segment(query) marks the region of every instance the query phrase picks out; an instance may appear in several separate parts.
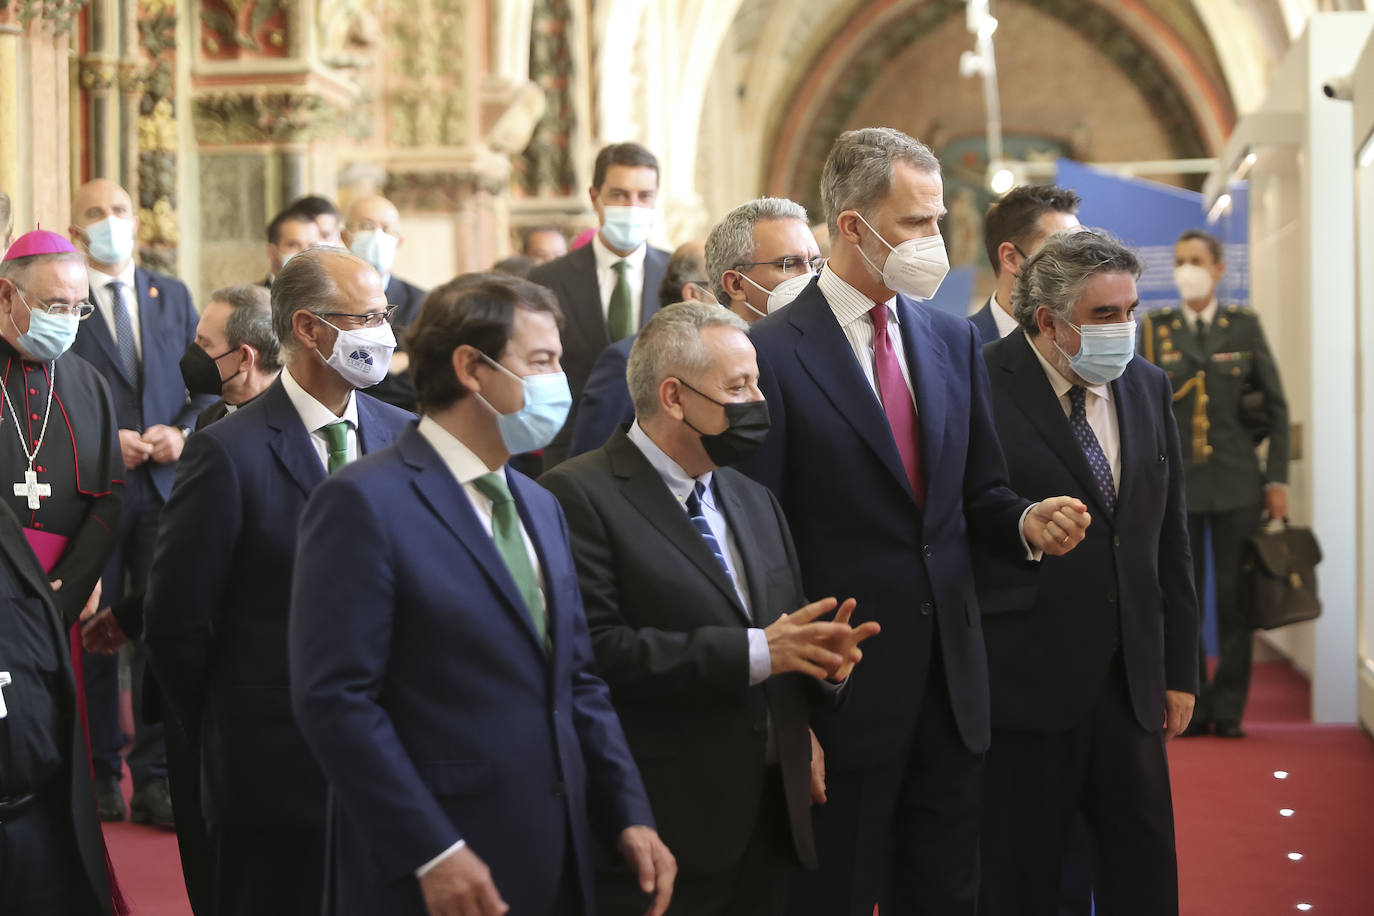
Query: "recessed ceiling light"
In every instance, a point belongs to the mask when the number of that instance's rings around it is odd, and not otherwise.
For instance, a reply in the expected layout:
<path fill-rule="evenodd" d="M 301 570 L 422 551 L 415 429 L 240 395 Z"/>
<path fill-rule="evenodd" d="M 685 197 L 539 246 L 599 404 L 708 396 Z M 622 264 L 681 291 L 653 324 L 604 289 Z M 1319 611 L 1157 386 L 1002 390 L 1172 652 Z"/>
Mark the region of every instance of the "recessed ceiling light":
<path fill-rule="evenodd" d="M 1274 778 L 1281 780 L 1286 779 L 1289 775 L 1288 771 L 1278 770 L 1273 773 Z"/>
<path fill-rule="evenodd" d="M 1284 817 L 1292 817 L 1295 813 L 1294 809 L 1288 808 L 1283 808 L 1279 810 L 1280 815 Z"/>
<path fill-rule="evenodd" d="M 1303 854 L 1299 852 L 1291 852 L 1286 855 L 1292 861 L 1299 861 L 1303 859 Z"/>

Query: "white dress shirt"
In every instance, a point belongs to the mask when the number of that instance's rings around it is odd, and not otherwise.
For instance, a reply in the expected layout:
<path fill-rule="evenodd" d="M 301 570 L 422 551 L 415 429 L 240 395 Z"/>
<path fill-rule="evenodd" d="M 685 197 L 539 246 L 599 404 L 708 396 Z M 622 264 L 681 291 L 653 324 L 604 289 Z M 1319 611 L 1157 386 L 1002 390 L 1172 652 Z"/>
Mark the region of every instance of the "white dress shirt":
<path fill-rule="evenodd" d="M 609 249 L 597 232 L 591 243 L 595 257 L 596 273 L 599 288 L 603 318 L 608 317 L 610 301 L 618 280 L 614 264 L 622 260 L 628 262 L 625 277 L 630 290 L 632 327 L 640 328 L 644 278 L 644 267 L 647 250 L 647 243 L 642 244 L 623 259 Z"/>
<path fill-rule="evenodd" d="M 833 272 L 827 264 L 820 273 L 818 285 L 848 341 L 861 368 L 875 396 L 879 397 L 874 368 L 874 342 L 875 330 L 869 312 L 876 304 Z M 885 303 L 889 313 L 888 328 L 891 344 L 914 404 L 916 403 L 900 330 L 900 321 L 894 296 Z"/>
<path fill-rule="evenodd" d="M 995 293 L 990 296 L 988 301 L 990 309 L 997 331 L 999 338 L 1004 338 L 1018 329 L 1020 324 L 997 302 Z"/>
<path fill-rule="evenodd" d="M 1119 491 L 1121 470 L 1120 465 L 1120 444 L 1119 427 L 1110 385 L 1086 385 L 1085 410 L 1088 422 L 1111 468 L 1115 488 Z M 1031 339 L 1027 336 L 1065 414 L 1069 418 L 1072 409 L 1068 394 L 1073 385 L 1042 354 Z"/>
<path fill-rule="evenodd" d="M 748 596 L 748 586 L 738 545 L 732 531 L 723 514 L 716 505 L 712 485 L 713 472 L 709 471 L 697 478 L 691 477 L 649 437 L 635 420 L 627 435 L 658 473 L 674 498 L 684 506 L 699 481 L 704 486 L 704 494 L 701 500 L 702 512 L 718 544 L 722 545 L 727 568 L 736 592 L 742 604 L 752 619 L 754 615 Z M 753 686 L 767 679 L 771 672 L 771 658 L 765 632 L 760 628 L 749 628 L 747 632 L 749 651 L 749 684 Z"/>
<path fill-rule="evenodd" d="M 1199 320 L 1204 321 L 1209 328 L 1213 326 L 1219 307 L 1218 300 L 1214 296 L 1200 313 L 1195 311 L 1185 303 L 1180 309 L 1191 333 L 1196 334 Z"/>
<path fill-rule="evenodd" d="M 106 324 L 112 338 L 118 346 L 118 337 L 114 307 L 113 293 L 110 287 L 111 283 L 117 281 L 122 284 L 124 300 L 128 313 L 134 339 L 135 349 L 141 361 L 142 356 L 141 339 L 141 325 L 135 279 L 135 268 L 132 259 L 125 269 L 117 276 L 111 276 L 87 265 L 90 296 Z"/>
<path fill-rule="evenodd" d="M 491 472 L 484 462 L 463 443 L 430 417 L 425 415 L 418 423 L 417 431 L 436 451 L 444 464 L 462 487 L 488 536 L 493 534 L 493 502 L 473 483 L 476 479 Z M 542 600 L 547 603 L 542 566 L 528 533 L 516 515 L 520 530 Z M 420 866 L 414 872 L 417 879 L 422 878 L 449 856 L 465 847 L 465 840 L 459 840 Z"/>
<path fill-rule="evenodd" d="M 290 369 L 286 368 L 280 374 L 284 390 L 310 435 L 310 439 L 323 467 L 328 468 L 329 441 L 322 428 L 342 420 L 348 423 L 346 438 L 349 463 L 359 457 L 358 420 L 355 392 L 350 392 L 343 416 L 338 416 L 306 391 L 292 375 Z"/>

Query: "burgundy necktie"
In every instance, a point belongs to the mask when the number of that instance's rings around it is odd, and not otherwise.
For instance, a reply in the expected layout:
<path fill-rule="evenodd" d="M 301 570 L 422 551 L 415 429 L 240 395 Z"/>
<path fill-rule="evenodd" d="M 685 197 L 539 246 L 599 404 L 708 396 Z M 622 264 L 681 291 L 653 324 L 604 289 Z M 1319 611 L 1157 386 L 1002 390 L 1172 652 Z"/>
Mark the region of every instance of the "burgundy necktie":
<path fill-rule="evenodd" d="M 918 507 L 924 509 L 926 493 L 921 464 L 920 431 L 914 403 L 892 345 L 888 327 L 889 316 L 886 304 L 877 304 L 869 311 L 874 327 L 874 374 L 880 398 Z"/>

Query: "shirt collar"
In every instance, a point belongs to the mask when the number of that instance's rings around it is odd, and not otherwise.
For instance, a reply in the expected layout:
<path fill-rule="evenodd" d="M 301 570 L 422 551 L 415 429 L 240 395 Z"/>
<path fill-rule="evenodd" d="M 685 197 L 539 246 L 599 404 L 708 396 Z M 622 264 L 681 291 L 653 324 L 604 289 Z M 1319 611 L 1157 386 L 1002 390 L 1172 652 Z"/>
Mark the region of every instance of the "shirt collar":
<path fill-rule="evenodd" d="M 598 271 L 608 270 L 617 262 L 623 260 L 629 264 L 630 269 L 642 269 L 647 251 L 647 242 L 642 244 L 628 255 L 622 258 L 607 247 L 598 230 L 591 243 Z"/>
<path fill-rule="evenodd" d="M 1196 312 L 1185 304 L 1181 307 L 1190 329 L 1196 331 L 1199 320 L 1206 322 L 1207 326 L 1211 328 L 1219 308 L 1218 300 L 1214 296 L 1201 312 Z"/>
<path fill-rule="evenodd" d="M 285 368 L 280 375 L 283 387 L 308 432 L 313 433 L 328 425 L 342 420 L 347 422 L 356 431 L 358 427 L 358 419 L 355 390 L 350 392 L 343 416 L 337 416 L 303 388 L 291 373 L 290 368 Z"/>
<path fill-rule="evenodd" d="M 867 315 L 876 303 L 860 292 L 836 274 L 827 263 L 822 269 L 817 282 L 839 324 L 842 328 Z M 884 303 L 888 309 L 890 322 L 899 323 L 899 317 L 895 306 L 896 300 L 895 296 Z"/>
<path fill-rule="evenodd" d="M 988 300 L 994 322 L 1000 336 L 1005 337 L 1019 328 L 1019 324 L 1014 317 L 1007 312 L 996 300 L 996 292 Z"/>
<path fill-rule="evenodd" d="M 491 472 L 484 462 L 467 446 L 430 416 L 423 416 L 417 426 L 417 430 L 436 451 L 443 462 L 460 484 L 466 485 Z"/>
<path fill-rule="evenodd" d="M 1050 382 L 1057 398 L 1063 398 L 1074 385 L 1060 373 L 1035 345 L 1033 339 L 1027 334 L 1026 339 Z M 1087 392 L 1105 400 L 1110 400 L 1110 388 L 1106 385 L 1084 385 Z"/>
<path fill-rule="evenodd" d="M 690 477 L 676 461 L 666 454 L 649 436 L 640 426 L 636 420 L 631 426 L 627 435 L 661 477 L 675 499 L 680 503 L 684 503 L 698 482 L 702 484 L 708 495 L 704 501 L 711 502 L 711 485 L 713 472 L 708 471 L 698 478 Z"/>
<path fill-rule="evenodd" d="M 117 275 L 109 275 L 87 264 L 89 286 L 92 291 L 99 288 L 105 288 L 112 282 L 116 280 L 123 284 L 126 289 L 134 290 L 135 278 L 135 266 L 132 258 L 125 269 Z"/>

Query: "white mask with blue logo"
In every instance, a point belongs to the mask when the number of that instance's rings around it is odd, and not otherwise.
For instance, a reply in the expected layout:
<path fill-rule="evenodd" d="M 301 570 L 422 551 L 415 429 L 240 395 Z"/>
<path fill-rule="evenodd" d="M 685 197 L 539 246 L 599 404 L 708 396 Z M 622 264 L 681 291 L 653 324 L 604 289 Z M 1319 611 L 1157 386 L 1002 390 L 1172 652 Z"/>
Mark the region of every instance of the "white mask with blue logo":
<path fill-rule="evenodd" d="M 343 329 L 316 315 L 318 319 L 338 332 L 329 358 L 321 356 L 328 365 L 355 388 L 361 389 L 374 386 L 384 379 L 388 373 L 392 354 L 397 344 L 389 321 L 375 328 Z"/>

